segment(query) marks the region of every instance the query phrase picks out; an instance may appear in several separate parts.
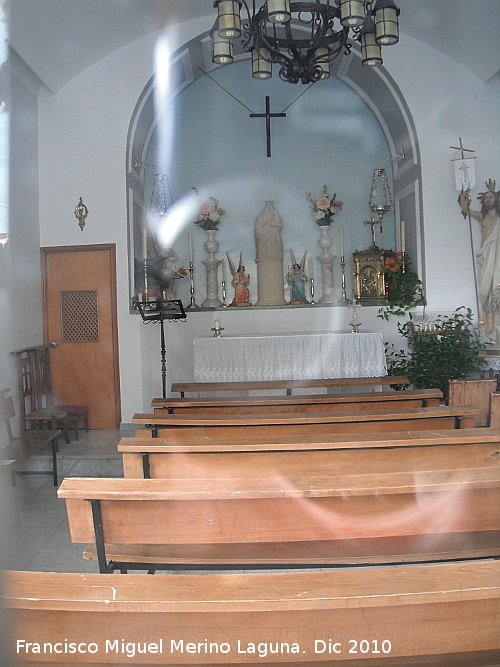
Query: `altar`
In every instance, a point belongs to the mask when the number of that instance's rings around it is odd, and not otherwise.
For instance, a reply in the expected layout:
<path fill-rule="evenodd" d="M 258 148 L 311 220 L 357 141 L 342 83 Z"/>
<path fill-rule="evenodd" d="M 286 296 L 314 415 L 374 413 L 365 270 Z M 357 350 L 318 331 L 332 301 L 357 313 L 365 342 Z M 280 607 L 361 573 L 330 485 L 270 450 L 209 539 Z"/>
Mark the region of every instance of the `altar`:
<path fill-rule="evenodd" d="M 329 379 L 336 378 L 379 377 L 387 374 L 386 358 L 382 333 L 321 333 L 207 337 L 194 339 L 194 382 L 228 382 L 282 380 Z"/>

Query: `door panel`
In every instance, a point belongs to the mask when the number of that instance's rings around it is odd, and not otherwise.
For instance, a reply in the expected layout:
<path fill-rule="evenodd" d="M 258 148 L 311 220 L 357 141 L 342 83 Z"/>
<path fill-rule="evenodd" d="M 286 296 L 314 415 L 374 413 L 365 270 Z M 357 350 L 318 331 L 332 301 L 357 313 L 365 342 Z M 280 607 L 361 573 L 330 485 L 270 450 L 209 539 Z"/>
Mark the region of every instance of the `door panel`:
<path fill-rule="evenodd" d="M 46 343 L 57 342 L 57 347 L 52 347 L 50 352 L 53 404 L 83 404 L 89 406 L 89 424 L 91 428 L 118 428 L 121 419 L 120 408 L 118 350 L 116 315 L 116 274 L 114 245 L 97 245 L 42 248 L 42 259 L 45 337 Z"/>

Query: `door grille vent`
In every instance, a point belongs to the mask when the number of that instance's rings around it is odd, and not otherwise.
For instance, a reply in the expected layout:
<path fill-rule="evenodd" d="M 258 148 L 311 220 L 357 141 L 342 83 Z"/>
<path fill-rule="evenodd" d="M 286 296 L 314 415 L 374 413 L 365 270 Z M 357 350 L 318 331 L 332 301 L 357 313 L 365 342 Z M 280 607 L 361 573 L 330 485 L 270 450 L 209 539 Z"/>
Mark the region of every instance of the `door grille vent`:
<path fill-rule="evenodd" d="M 61 310 L 62 332 L 62 342 L 98 342 L 99 338 L 98 321 L 98 294 L 97 290 L 91 290 L 85 291 L 81 290 L 79 291 L 67 291 L 61 292 Z"/>

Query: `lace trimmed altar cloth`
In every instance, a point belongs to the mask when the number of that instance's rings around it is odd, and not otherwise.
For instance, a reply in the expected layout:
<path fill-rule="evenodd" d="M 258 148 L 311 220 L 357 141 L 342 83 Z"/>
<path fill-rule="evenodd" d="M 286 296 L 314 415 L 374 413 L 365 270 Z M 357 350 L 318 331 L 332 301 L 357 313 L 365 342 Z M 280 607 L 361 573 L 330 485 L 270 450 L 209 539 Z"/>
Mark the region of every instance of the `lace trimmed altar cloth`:
<path fill-rule="evenodd" d="M 325 379 L 383 376 L 387 374 L 386 360 L 382 333 L 320 333 L 273 335 L 231 336 L 194 339 L 194 382 L 224 382 Z"/>

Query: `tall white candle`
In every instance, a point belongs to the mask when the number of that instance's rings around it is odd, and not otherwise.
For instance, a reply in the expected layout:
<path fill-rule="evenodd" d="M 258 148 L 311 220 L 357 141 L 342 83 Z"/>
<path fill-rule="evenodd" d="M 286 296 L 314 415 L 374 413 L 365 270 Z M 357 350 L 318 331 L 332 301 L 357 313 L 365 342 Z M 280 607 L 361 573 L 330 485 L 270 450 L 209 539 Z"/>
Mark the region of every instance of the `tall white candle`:
<path fill-rule="evenodd" d="M 142 232 L 142 252 L 143 260 L 147 260 L 147 231 L 145 227 L 143 227 Z"/>
<path fill-rule="evenodd" d="M 311 256 L 309 259 L 309 266 L 310 278 L 312 279 L 314 278 L 313 269 L 313 260 Z"/>
<path fill-rule="evenodd" d="M 401 251 L 404 255 L 405 251 L 405 221 L 401 221 L 401 226 L 400 230 L 401 234 Z"/>
<path fill-rule="evenodd" d="M 189 262 L 192 263 L 193 263 L 193 251 L 192 238 L 192 234 L 190 231 L 188 234 L 189 258 Z"/>
<path fill-rule="evenodd" d="M 344 257 L 344 232 L 343 227 L 341 227 L 339 228 L 340 240 L 340 251 L 341 257 Z"/>
<path fill-rule="evenodd" d="M 224 259 L 220 260 L 222 261 L 221 268 L 222 266 L 222 281 L 225 282 L 226 282 L 226 278 L 225 263 Z"/>

